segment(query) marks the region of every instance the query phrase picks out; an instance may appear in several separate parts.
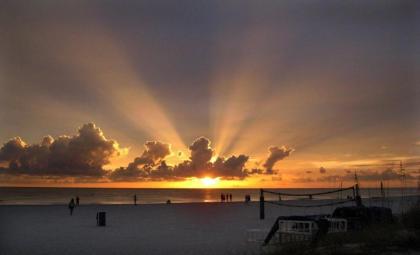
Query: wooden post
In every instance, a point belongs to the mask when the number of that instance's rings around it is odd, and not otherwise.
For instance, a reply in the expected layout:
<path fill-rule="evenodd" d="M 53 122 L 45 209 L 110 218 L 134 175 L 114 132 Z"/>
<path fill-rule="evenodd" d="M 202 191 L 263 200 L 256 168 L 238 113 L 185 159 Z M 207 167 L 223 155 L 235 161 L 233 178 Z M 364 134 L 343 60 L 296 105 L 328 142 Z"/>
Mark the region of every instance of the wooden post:
<path fill-rule="evenodd" d="M 353 199 L 357 198 L 356 197 L 356 193 L 355 188 L 354 186 L 352 190 L 353 192 Z"/>
<path fill-rule="evenodd" d="M 265 218 L 264 198 L 263 189 L 260 189 L 260 220 L 266 219 Z"/>
<path fill-rule="evenodd" d="M 359 190 L 359 185 L 357 184 L 355 185 L 356 193 L 355 199 L 356 203 L 356 206 L 362 206 L 362 202 Z"/>

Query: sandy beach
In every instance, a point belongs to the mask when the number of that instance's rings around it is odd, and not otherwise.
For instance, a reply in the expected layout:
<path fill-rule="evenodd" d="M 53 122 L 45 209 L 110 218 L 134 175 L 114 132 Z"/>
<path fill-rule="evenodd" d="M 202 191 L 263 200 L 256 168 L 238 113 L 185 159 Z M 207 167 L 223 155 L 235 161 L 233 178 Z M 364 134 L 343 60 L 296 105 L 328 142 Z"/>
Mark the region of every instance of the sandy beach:
<path fill-rule="evenodd" d="M 320 214 L 329 213 L 335 208 L 331 206 L 307 209 L 266 205 L 266 217 L 264 221 L 259 220 L 259 204 L 255 202 L 250 204 L 238 203 L 205 203 L 136 205 L 82 205 L 76 209 L 71 217 L 66 205 L 8 205 L 0 206 L 0 255 L 29 254 L 257 254 L 261 248 L 258 243 L 247 241 L 247 231 L 251 229 L 266 229 L 270 228 L 276 217 L 281 215 L 308 214 Z M 107 215 L 107 227 L 96 227 L 96 215 L 97 211 L 105 211 Z M 398 202 L 394 201 L 392 206 L 394 211 L 398 210 Z M 308 204 L 319 201 L 300 201 Z"/>

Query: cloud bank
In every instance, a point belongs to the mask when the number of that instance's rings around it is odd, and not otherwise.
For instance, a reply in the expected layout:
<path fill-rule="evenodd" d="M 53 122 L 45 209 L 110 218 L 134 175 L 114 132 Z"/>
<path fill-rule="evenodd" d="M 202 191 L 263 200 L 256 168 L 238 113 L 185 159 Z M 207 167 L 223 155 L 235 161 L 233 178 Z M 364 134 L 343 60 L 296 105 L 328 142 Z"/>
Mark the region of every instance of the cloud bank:
<path fill-rule="evenodd" d="M 180 180 L 192 177 L 220 177 L 223 179 L 242 179 L 252 174 L 244 167 L 250 157 L 245 155 L 231 156 L 227 158 L 221 157 L 217 157 L 213 163 L 211 160 L 215 151 L 211 148 L 211 144 L 210 140 L 204 137 L 200 137 L 193 142 L 189 147 L 190 155 L 189 159 L 184 161 L 179 164 L 172 166 L 168 165 L 164 159 L 167 156 L 171 154 L 170 148 L 169 144 L 161 144 L 161 146 L 169 149 L 164 157 L 158 157 L 157 168 L 150 164 L 135 164 L 135 161 L 131 163 L 125 168 L 121 167 L 112 172 L 110 176 L 112 180 L 133 180 Z M 150 143 L 158 143 L 156 142 L 146 142 L 146 149 L 143 155 L 145 154 L 148 149 L 147 144 Z"/>
<path fill-rule="evenodd" d="M 6 163 L 8 166 L 4 172 L 10 174 L 69 176 L 103 176 L 106 172 L 102 167 L 109 163 L 111 158 L 118 156 L 124 153 L 124 149 L 120 148 L 117 142 L 106 138 L 100 128 L 96 127 L 94 123 L 89 123 L 82 126 L 74 136 L 60 136 L 55 139 L 50 136 L 45 136 L 39 144 L 28 145 L 19 137 L 15 137 L 4 144 L 0 150 L 0 162 Z"/>
<path fill-rule="evenodd" d="M 149 141 L 144 144 L 144 151 L 126 166 L 111 170 L 104 169 L 110 160 L 125 153 L 126 149 L 121 148 L 117 142 L 106 138 L 101 129 L 91 122 L 82 126 L 74 136 L 60 136 L 56 138 L 47 135 L 38 143 L 29 145 L 19 137 L 15 137 L 4 144 L 0 149 L 0 165 L 7 166 L 0 169 L 0 173 L 15 175 L 43 176 L 50 179 L 58 176 L 102 178 L 111 181 L 141 181 L 184 180 L 188 178 L 217 177 L 228 180 L 237 179 L 243 179 L 254 174 L 275 174 L 274 166 L 278 162 L 289 156 L 293 149 L 274 146 L 270 147 L 268 155 L 262 168 L 256 168 L 249 170 L 246 166 L 250 156 L 242 154 L 226 157 L 220 156 L 214 157 L 215 153 L 208 138 L 200 137 L 193 141 L 189 147 L 189 158 L 178 164 L 174 165 L 167 164 L 166 158 L 173 154 L 171 144 L 158 141 Z"/>

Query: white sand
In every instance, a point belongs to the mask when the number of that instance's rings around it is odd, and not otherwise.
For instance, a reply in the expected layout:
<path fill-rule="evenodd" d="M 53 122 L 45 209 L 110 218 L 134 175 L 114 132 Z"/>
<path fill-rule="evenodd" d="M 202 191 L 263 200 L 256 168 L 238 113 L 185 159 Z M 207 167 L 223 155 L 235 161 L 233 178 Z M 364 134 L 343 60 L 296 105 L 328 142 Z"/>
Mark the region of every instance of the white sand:
<path fill-rule="evenodd" d="M 277 216 L 284 215 L 329 213 L 335 208 L 330 206 L 322 209 L 302 209 L 279 207 L 271 205 L 266 205 L 266 221 L 259 220 L 259 211 L 258 202 L 247 205 L 241 203 L 196 203 L 198 204 L 144 205 L 83 205 L 75 209 L 73 217 L 69 215 L 68 209 L 65 205 L 35 206 L 0 206 L 0 255 L 29 254 L 104 254 L 201 254 L 258 254 L 259 244 L 247 242 L 247 230 L 256 228 L 269 229 Z M 107 215 L 107 227 L 96 227 L 96 215 L 97 211 L 105 211 Z M 394 210 L 398 210 L 398 202 L 393 202 Z M 306 203 L 313 203 L 310 201 L 300 201 Z"/>

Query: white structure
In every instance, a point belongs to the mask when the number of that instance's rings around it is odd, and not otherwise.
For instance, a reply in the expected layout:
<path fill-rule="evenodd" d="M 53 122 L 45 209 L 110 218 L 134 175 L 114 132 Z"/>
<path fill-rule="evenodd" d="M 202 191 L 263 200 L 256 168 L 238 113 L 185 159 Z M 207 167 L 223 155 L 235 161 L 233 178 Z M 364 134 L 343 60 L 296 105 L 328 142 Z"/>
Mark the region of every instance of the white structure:
<path fill-rule="evenodd" d="M 279 227 L 278 234 L 278 239 L 280 243 L 284 243 L 300 241 L 308 241 L 312 240 L 313 236 L 318 232 L 318 226 L 315 220 L 278 220 Z M 343 219 L 335 218 L 325 218 L 329 223 L 328 233 L 332 233 L 347 232 L 347 220 Z"/>

